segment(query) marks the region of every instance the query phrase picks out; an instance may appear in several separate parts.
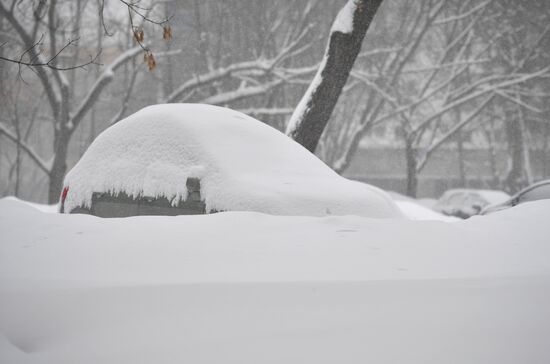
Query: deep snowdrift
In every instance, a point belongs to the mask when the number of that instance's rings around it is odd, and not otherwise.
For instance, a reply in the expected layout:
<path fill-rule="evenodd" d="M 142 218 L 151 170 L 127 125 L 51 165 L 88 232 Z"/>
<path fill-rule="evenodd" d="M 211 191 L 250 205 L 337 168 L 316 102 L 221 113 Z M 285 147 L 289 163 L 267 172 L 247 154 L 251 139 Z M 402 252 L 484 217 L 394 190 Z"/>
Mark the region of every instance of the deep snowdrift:
<path fill-rule="evenodd" d="M 430 221 L 384 220 L 355 217 L 295 217 L 236 212 L 197 216 L 102 219 L 85 215 L 46 214 L 15 200 L 0 199 L 0 363 L 301 363 L 528 363 L 550 362 L 550 252 L 548 220 L 550 201 L 538 201 L 483 217 L 451 223 Z"/>
<path fill-rule="evenodd" d="M 148 106 L 109 128 L 99 135 L 73 169 L 67 174 L 64 184 L 69 190 L 65 204 L 65 212 L 81 205 L 89 206 L 93 192 L 125 192 L 131 196 L 166 197 L 175 203 L 187 197 L 186 181 L 188 177 L 201 178 L 201 194 L 205 201 L 207 211 L 254 211 L 272 214 L 320 216 L 329 215 L 354 215 L 374 217 L 395 217 L 400 213 L 386 192 L 372 186 L 348 180 L 338 175 L 303 147 L 275 129 L 242 113 L 217 106 L 197 104 L 166 104 Z"/>

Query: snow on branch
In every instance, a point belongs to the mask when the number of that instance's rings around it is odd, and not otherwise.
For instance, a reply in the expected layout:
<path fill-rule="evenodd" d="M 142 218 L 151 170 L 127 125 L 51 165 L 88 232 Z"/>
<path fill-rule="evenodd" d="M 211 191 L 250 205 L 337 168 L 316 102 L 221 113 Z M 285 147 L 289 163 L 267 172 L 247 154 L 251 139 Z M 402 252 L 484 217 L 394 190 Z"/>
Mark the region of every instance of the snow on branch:
<path fill-rule="evenodd" d="M 257 116 L 266 115 L 271 116 L 284 115 L 288 115 L 292 114 L 293 110 L 292 108 L 249 108 L 247 109 L 236 109 L 239 111 L 245 114 L 253 116 Z"/>
<path fill-rule="evenodd" d="M 221 105 L 225 104 L 246 98 L 262 94 L 279 85 L 283 83 L 283 80 L 275 80 L 257 86 L 239 87 L 238 89 L 227 92 L 214 95 L 206 98 L 200 101 L 200 103 L 210 104 L 217 105 Z"/>
<path fill-rule="evenodd" d="M 267 71 L 270 67 L 265 61 L 259 60 L 249 61 L 232 64 L 226 67 L 222 68 L 200 75 L 198 75 L 194 78 L 183 83 L 170 94 L 164 101 L 166 103 L 170 103 L 177 102 L 184 94 L 197 88 L 211 83 L 224 78 L 229 77 L 233 74 L 240 71 L 253 70 Z"/>
<path fill-rule="evenodd" d="M 121 54 L 106 67 L 83 99 L 71 119 L 71 121 L 74 129 L 92 106 L 106 85 L 110 83 L 114 76 L 114 71 L 140 53 L 141 47 L 137 46 L 126 51 Z"/>
<path fill-rule="evenodd" d="M 167 96 L 164 102 L 169 103 L 177 102 L 182 99 L 185 94 L 192 92 L 196 89 L 220 80 L 231 77 L 243 78 L 249 76 L 260 77 L 268 75 L 274 75 L 282 79 L 284 74 L 289 73 L 302 74 L 301 70 L 287 70 L 276 68 L 280 63 L 289 58 L 297 55 L 312 46 L 309 43 L 300 47 L 305 37 L 309 32 L 311 27 L 307 26 L 293 39 L 286 42 L 282 49 L 272 59 L 265 59 L 261 58 L 256 60 L 234 63 L 224 67 L 216 69 L 200 75 L 196 75 L 193 79 L 188 80 L 175 89 L 171 94 Z M 236 96 L 235 91 L 231 91 L 231 97 L 228 92 L 221 95 L 216 95 L 206 98 L 213 100 L 218 104 L 218 100 L 230 99 Z M 256 91 L 248 90 L 253 93 Z M 260 90 L 259 87 L 254 90 Z"/>
<path fill-rule="evenodd" d="M 353 30 L 353 17 L 359 3 L 353 0 L 349 0 L 339 12 L 333 23 L 331 28 L 331 32 L 340 32 L 346 34 L 350 34 Z"/>
<path fill-rule="evenodd" d="M 402 74 L 417 73 L 431 72 L 435 70 L 439 71 L 445 69 L 450 68 L 454 68 L 458 66 L 467 66 L 483 64 L 490 62 L 490 59 L 481 59 L 477 60 L 461 60 L 452 62 L 444 63 L 437 65 L 412 68 L 405 69 L 401 72 Z"/>
<path fill-rule="evenodd" d="M 536 72 L 528 74 L 505 75 L 491 76 L 484 79 L 484 82 L 477 82 L 466 89 L 461 90 L 460 94 L 453 97 L 452 101 L 442 107 L 411 131 L 415 133 L 424 128 L 426 124 L 431 122 L 443 114 L 456 107 L 462 105 L 479 97 L 495 91 L 501 89 L 523 83 L 538 77 L 546 77 L 550 76 L 550 66 Z M 415 100 L 409 104 L 400 107 L 378 117 L 372 124 L 377 125 L 383 121 L 407 111 L 411 108 L 415 107 L 419 104 L 420 100 Z M 513 78 L 494 84 L 485 84 L 489 81 L 492 81 L 496 79 L 507 78 Z"/>

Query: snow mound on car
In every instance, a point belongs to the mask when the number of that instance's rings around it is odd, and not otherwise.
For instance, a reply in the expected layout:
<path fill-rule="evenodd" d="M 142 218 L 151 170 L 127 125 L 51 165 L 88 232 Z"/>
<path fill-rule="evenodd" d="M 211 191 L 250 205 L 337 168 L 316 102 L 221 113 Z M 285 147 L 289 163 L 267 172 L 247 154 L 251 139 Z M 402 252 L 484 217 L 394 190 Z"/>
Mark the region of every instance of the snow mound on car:
<path fill-rule="evenodd" d="M 254 211 L 280 215 L 355 215 L 371 217 L 391 217 L 400 216 L 398 208 L 384 191 L 368 185 L 348 180 L 338 175 L 303 147 L 275 129 L 251 117 L 236 111 L 216 106 L 197 104 L 163 104 L 146 107 L 109 128 L 99 135 L 76 165 L 66 176 L 64 186 L 69 188 L 65 203 L 65 212 L 79 206 L 90 206 L 93 192 L 126 193 L 131 196 L 166 197 L 175 204 L 187 197 L 186 180 L 191 177 L 201 179 L 201 196 L 205 201 L 207 211 Z"/>

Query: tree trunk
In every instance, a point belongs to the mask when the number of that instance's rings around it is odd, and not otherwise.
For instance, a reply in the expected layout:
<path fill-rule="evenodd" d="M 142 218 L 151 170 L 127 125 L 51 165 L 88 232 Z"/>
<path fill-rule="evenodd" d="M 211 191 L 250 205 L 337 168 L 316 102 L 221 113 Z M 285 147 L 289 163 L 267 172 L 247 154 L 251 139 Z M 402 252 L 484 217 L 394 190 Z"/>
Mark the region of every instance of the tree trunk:
<path fill-rule="evenodd" d="M 526 160 L 524 142 L 525 144 L 523 129 L 519 118 L 513 118 L 518 115 L 516 114 L 512 116 L 512 119 L 505 120 L 505 126 L 509 155 L 509 169 L 504 184 L 505 190 L 510 193 L 515 193 L 527 184 L 526 172 Z"/>
<path fill-rule="evenodd" d="M 174 91 L 173 78 L 173 61 L 171 56 L 167 55 L 165 58 L 165 64 L 162 70 L 161 76 L 162 78 L 162 100 L 164 100 Z M 175 8 L 174 3 L 166 2 L 164 5 L 164 18 L 169 19 L 171 15 L 175 13 Z M 164 42 L 164 51 L 169 54 L 172 49 L 172 42 Z"/>
<path fill-rule="evenodd" d="M 61 129 L 56 136 L 54 155 L 53 161 L 49 177 L 48 203 L 51 204 L 57 203 L 63 186 L 63 182 L 67 167 L 66 161 L 67 157 L 68 147 L 70 139 L 70 132 L 65 129 Z"/>
<path fill-rule="evenodd" d="M 488 154 L 489 164 L 491 172 L 491 178 L 490 187 L 494 189 L 500 188 L 501 182 L 500 177 L 498 172 L 497 159 L 496 143 L 495 130 L 495 123 L 491 119 L 489 128 L 484 128 L 489 144 L 488 149 Z"/>
<path fill-rule="evenodd" d="M 296 109 L 289 122 L 286 133 L 313 153 L 326 126 L 361 47 L 363 39 L 382 0 L 348 0 L 348 2 L 339 13 L 332 26 L 324 58 L 316 75 Z"/>
<path fill-rule="evenodd" d="M 15 123 L 15 128 L 18 141 L 16 148 L 16 159 L 15 164 L 16 162 L 15 173 L 15 180 L 14 193 L 15 197 L 20 197 L 21 176 L 22 158 L 22 153 L 20 144 L 21 140 L 21 133 L 19 120 L 17 117 Z"/>
<path fill-rule="evenodd" d="M 465 165 L 464 144 L 463 135 L 462 131 L 458 131 L 456 136 L 458 156 L 459 178 L 460 187 L 466 187 L 466 170 Z"/>
<path fill-rule="evenodd" d="M 407 189 L 406 194 L 411 197 L 416 198 L 417 194 L 418 181 L 417 166 L 417 161 L 416 150 L 412 145 L 412 141 L 407 140 L 406 143 L 405 149 L 407 180 Z"/>
<path fill-rule="evenodd" d="M 543 169 L 542 174 L 543 178 L 547 178 L 550 177 L 549 174 L 548 165 L 548 161 L 550 161 L 549 145 L 550 133 L 550 122 L 547 122 L 545 126 L 544 140 L 543 149 Z"/>

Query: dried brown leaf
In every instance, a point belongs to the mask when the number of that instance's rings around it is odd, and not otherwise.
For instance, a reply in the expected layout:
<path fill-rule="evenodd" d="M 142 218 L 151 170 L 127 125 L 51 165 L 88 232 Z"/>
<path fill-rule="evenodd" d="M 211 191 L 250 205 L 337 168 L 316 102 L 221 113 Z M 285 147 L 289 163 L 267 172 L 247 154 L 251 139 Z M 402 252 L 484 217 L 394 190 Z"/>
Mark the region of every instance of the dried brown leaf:
<path fill-rule="evenodd" d="M 144 33 L 142 29 L 140 28 L 135 28 L 133 31 L 134 39 L 137 41 L 135 42 L 142 43 L 144 40 Z"/>
<path fill-rule="evenodd" d="M 167 25 L 163 27 L 163 39 L 166 40 L 170 40 L 172 37 L 172 30 L 170 26 L 171 25 Z"/>
<path fill-rule="evenodd" d="M 153 71 L 154 70 L 156 66 L 156 62 L 152 53 L 149 53 L 149 55 L 147 59 L 147 64 L 149 71 Z"/>

